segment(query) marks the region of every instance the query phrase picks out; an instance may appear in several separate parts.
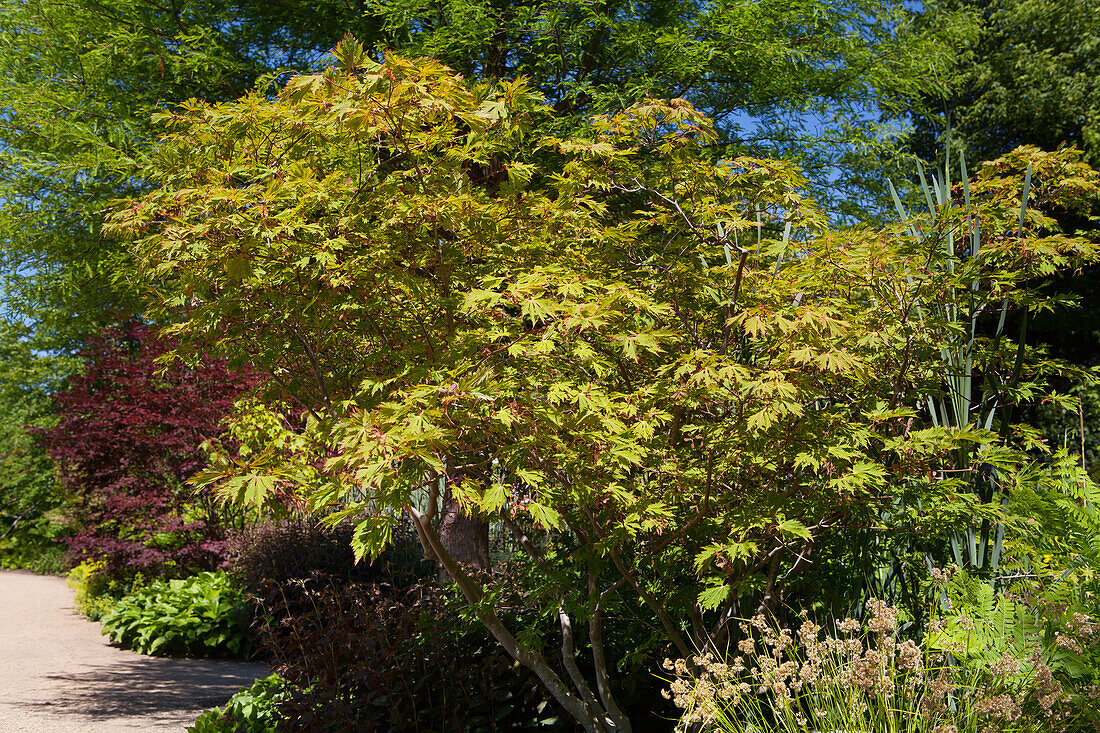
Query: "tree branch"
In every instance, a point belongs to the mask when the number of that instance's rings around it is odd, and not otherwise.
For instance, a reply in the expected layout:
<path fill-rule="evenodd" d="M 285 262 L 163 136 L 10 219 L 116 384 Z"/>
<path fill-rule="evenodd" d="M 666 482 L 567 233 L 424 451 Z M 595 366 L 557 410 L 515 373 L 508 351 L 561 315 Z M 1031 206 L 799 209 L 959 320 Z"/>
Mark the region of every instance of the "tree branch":
<path fill-rule="evenodd" d="M 571 618 L 564 608 L 563 604 L 559 601 L 558 615 L 562 633 L 562 642 L 561 653 L 563 664 L 573 683 L 575 689 L 579 691 L 593 718 L 597 719 L 606 718 L 589 686 L 577 666 L 576 661 Z"/>
<path fill-rule="evenodd" d="M 591 608 L 591 616 L 589 620 L 589 634 L 597 684 L 597 689 L 604 707 L 619 732 L 633 733 L 629 720 L 623 715 L 612 694 L 604 651 L 602 632 L 602 614 L 600 606 L 604 594 L 597 594 L 597 584 L 595 574 L 590 567 L 588 574 L 588 591 Z"/>
<path fill-rule="evenodd" d="M 522 648 L 494 611 L 483 603 L 485 596 L 484 589 L 462 569 L 450 554 L 445 551 L 434 529 L 426 520 L 425 516 L 410 504 L 405 506 L 405 511 L 412 519 L 418 534 L 429 547 L 436 558 L 455 582 L 481 621 L 511 657 L 536 673 L 539 678 L 563 708 L 590 733 L 607 733 L 600 720 L 593 719 L 585 702 L 571 692 L 538 652 Z"/>

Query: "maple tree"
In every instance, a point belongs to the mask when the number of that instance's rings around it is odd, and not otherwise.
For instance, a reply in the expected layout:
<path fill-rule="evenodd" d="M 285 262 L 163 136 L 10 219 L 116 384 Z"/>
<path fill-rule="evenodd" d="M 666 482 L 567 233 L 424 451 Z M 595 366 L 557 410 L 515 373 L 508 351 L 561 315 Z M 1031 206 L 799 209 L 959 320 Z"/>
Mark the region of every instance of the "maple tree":
<path fill-rule="evenodd" d="M 577 127 L 587 114 L 617 109 L 645 96 L 683 95 L 719 120 L 726 153 L 768 150 L 797 159 L 818 183 L 821 196 L 865 189 L 867 160 L 876 166 L 899 148 L 895 129 L 872 122 L 880 109 L 897 110 L 899 101 L 943 88 L 937 72 L 949 57 L 950 29 L 914 31 L 910 14 L 892 0 L 725 2 L 590 2 L 586 0 L 456 0 L 367 3 L 230 0 L 160 3 L 149 0 L 33 0 L 0 6 L 0 90 L 5 122 L 0 128 L 0 289 L 4 292 L 0 315 L 10 324 L 31 324 L 35 351 L 70 356 L 117 313 L 141 314 L 128 249 L 102 234 L 102 218 L 107 200 L 145 191 L 151 116 L 193 96 L 212 102 L 237 98 L 260 80 L 274 91 L 288 70 L 314 69 L 323 53 L 350 27 L 380 53 L 438 56 L 457 70 L 488 79 L 529 76 L 533 87 L 557 104 L 557 116 L 542 119 L 560 130 Z M 5 452 L 21 451 L 27 435 L 17 429 L 2 437 Z M 484 527 L 473 527 L 482 538 L 473 554 L 483 551 Z"/>
<path fill-rule="evenodd" d="M 1080 208 L 1098 190 L 1098 175 L 1068 154 L 1028 152 L 981 170 L 964 192 L 937 181 L 940 205 L 892 227 L 835 229 L 805 194 L 803 176 L 787 163 L 747 157 L 716 161 L 706 153 L 716 134 L 710 121 L 683 100 L 651 101 L 599 118 L 572 137 L 527 139 L 549 111 L 523 81 L 473 85 L 432 61 L 372 61 L 350 37 L 336 47 L 336 68 L 292 79 L 275 102 L 254 95 L 231 105 L 193 104 L 166 116 L 154 171 L 159 189 L 116 207 L 111 229 L 133 239 L 152 301 L 181 343 L 217 341 L 221 352 L 266 370 L 311 410 L 305 436 L 326 459 L 321 467 L 262 451 L 222 463 L 202 478 L 232 495 L 263 502 L 265 489 L 300 475 L 309 504 L 332 522 L 353 521 L 357 554 L 380 553 L 398 523 L 411 520 L 425 549 L 454 579 L 475 613 L 512 657 L 535 672 L 564 709 L 589 731 L 631 730 L 616 700 L 614 661 L 606 658 L 602 619 L 613 610 L 645 608 L 673 655 L 724 643 L 732 619 L 756 608 L 772 609 L 811 588 L 805 573 L 846 564 L 871 536 L 891 547 L 942 551 L 951 531 L 1005 522 L 1014 509 L 975 494 L 972 476 L 995 466 L 998 483 L 1041 493 L 1074 486 L 1063 461 L 1049 469 L 1030 452 L 1041 447 L 1026 427 L 987 424 L 985 412 L 1043 395 L 1044 376 L 1060 368 L 1004 334 L 968 324 L 1049 307 L 1034 278 L 1096 258 L 1093 244 L 1058 233 L 1052 220 L 1020 204 L 1029 197 Z M 450 493 L 470 515 L 502 524 L 514 537 L 533 601 L 560 625 L 562 644 L 558 665 L 501 619 L 492 586 L 468 571 L 442 539 L 441 507 Z M 962 406 L 953 353 L 987 386 L 988 403 Z M 584 632 L 592 652 L 584 671 L 576 662 L 577 636 Z M 951 422 L 937 420 L 928 400 L 954 406 Z"/>
<path fill-rule="evenodd" d="M 199 444 L 220 434 L 222 421 L 237 397 L 255 381 L 244 373 L 227 370 L 223 362 L 210 361 L 192 366 L 176 363 L 162 369 L 156 360 L 172 346 L 156 336 L 155 328 L 132 321 L 122 326 L 108 329 L 90 340 L 82 355 L 88 366 L 55 395 L 59 417 L 54 425 L 38 432 L 57 469 L 78 529 L 65 539 L 72 563 L 87 559 L 101 561 L 108 574 L 129 576 L 138 571 L 149 575 L 215 568 L 221 563 L 225 532 L 234 521 L 234 511 L 224 512 L 221 504 L 209 496 L 198 495 L 186 482 L 206 461 Z"/>

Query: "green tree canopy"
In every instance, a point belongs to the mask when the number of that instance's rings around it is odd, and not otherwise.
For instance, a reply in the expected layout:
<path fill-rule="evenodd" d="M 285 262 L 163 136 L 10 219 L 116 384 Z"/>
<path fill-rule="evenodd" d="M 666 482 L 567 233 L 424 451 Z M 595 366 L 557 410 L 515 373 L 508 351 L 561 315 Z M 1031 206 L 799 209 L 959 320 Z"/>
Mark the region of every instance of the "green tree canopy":
<path fill-rule="evenodd" d="M 734 3 L 502 0 L 365 3 L 265 3 L 252 0 L 188 0 L 167 5 L 141 0 L 105 4 L 95 0 L 9 0 L 0 6 L 0 220 L 2 285 L 8 317 L 31 321 L 50 347 L 71 348 L 105 321 L 140 308 L 126 279 L 131 267 L 124 248 L 110 245 L 100 234 L 104 201 L 142 190 L 152 115 L 193 97 L 212 102 L 237 98 L 266 73 L 289 68 L 308 71 L 348 28 L 373 48 L 436 57 L 470 77 L 486 80 L 524 77 L 556 107 L 555 126 L 576 128 L 587 114 L 618 110 L 649 95 L 685 98 L 718 121 L 724 155 L 769 152 L 790 157 L 807 169 L 820 197 L 879 186 L 865 176 L 873 161 L 896 147 L 896 135 L 872 122 L 879 110 L 895 109 L 904 100 L 939 89 L 949 56 L 942 31 L 914 33 L 906 14 L 885 0 Z"/>
<path fill-rule="evenodd" d="M 66 359 L 36 354 L 33 350 L 27 329 L 0 323 L 0 445 L 4 446 L 0 454 L 0 566 L 29 566 L 53 571 L 61 550 L 51 545 L 51 540 L 64 529 L 59 517 L 50 517 L 48 513 L 62 505 L 63 494 L 45 450 L 24 428 L 46 429 L 55 423 L 54 406 L 50 395 L 62 385 L 61 377 L 73 367 Z"/>
<path fill-rule="evenodd" d="M 953 70 L 954 90 L 942 100 L 924 99 L 925 110 L 917 110 L 914 149 L 928 161 L 942 156 L 946 126 L 949 121 L 951 145 L 962 147 L 971 161 L 995 159 L 1021 145 L 1034 145 L 1050 151 L 1071 144 L 1085 151 L 1086 161 L 1093 165 L 1100 163 L 1100 20 L 1092 0 L 937 0 L 924 4 L 924 21 L 930 25 L 949 23 L 961 15 L 973 18 L 976 34 L 962 46 Z"/>
<path fill-rule="evenodd" d="M 96 332 L 100 324 L 140 308 L 125 280 L 128 269 L 126 249 L 106 242 L 101 233 L 102 211 L 110 198 L 134 194 L 145 185 L 142 173 L 150 135 L 150 114 L 192 96 L 216 101 L 234 98 L 251 88 L 259 72 L 303 59 L 293 46 L 284 47 L 269 27 L 241 21 L 229 4 L 192 2 L 164 5 L 140 0 L 106 3 L 84 0 L 74 3 L 40 0 L 12 1 L 0 4 L 0 280 L 5 318 L 35 323 L 35 336 L 47 348 L 75 349 L 83 335 Z"/>
<path fill-rule="evenodd" d="M 872 203 L 875 192 L 881 192 L 881 175 L 904 137 L 904 126 L 878 123 L 879 117 L 905 109 L 915 96 L 935 96 L 946 89 L 958 24 L 949 21 L 917 31 L 902 5 L 883 0 L 720 2 L 701 3 L 690 0 L 559 2 L 543 0 L 400 0 L 369 4 L 369 10 L 385 27 L 388 41 L 402 56 L 432 56 L 472 79 L 529 79 L 555 109 L 558 129 L 575 129 L 586 114 L 614 112 L 648 97 L 687 99 L 715 122 L 716 140 L 724 155 L 765 155 L 792 160 L 806 171 L 816 197 L 838 213 L 850 214 Z"/>

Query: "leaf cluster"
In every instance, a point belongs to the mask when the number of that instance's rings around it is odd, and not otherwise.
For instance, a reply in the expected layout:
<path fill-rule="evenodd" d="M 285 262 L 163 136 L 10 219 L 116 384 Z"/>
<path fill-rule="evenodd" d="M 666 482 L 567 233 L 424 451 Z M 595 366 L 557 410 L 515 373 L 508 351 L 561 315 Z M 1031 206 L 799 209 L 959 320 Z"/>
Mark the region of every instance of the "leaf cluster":
<path fill-rule="evenodd" d="M 102 619 L 103 631 L 113 642 L 143 654 L 246 657 L 252 644 L 249 628 L 248 607 L 243 594 L 223 571 L 202 573 L 185 578 L 154 582 L 120 599 Z"/>

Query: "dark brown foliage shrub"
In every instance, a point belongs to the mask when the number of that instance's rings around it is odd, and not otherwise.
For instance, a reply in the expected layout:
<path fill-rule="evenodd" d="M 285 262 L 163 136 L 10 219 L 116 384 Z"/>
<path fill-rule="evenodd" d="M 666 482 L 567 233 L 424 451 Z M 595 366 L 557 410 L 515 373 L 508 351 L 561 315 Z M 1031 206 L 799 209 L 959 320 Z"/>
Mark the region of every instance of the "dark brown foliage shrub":
<path fill-rule="evenodd" d="M 424 561 L 420 546 L 410 527 L 395 531 L 394 541 L 384 554 L 372 563 L 365 560 L 357 563 L 351 550 L 352 526 L 345 524 L 330 529 L 311 517 L 258 524 L 238 532 L 230 538 L 230 554 L 234 573 L 243 587 L 269 613 L 280 608 L 282 613 L 295 614 L 308 592 L 330 584 L 344 585 L 377 582 L 403 587 L 432 572 L 432 565 Z"/>
<path fill-rule="evenodd" d="M 306 600 L 309 607 L 298 606 L 294 615 L 279 607 L 269 608 L 268 618 L 282 620 L 265 628 L 264 639 L 282 676 L 290 682 L 288 697 L 279 704 L 279 714 L 290 731 L 473 731 L 572 730 L 568 726 L 551 723 L 558 713 L 531 672 L 513 662 L 481 625 L 460 620 L 445 590 L 429 581 L 399 590 L 383 582 L 338 586 L 309 579 L 294 583 L 313 587 L 296 594 L 295 603 Z"/>
<path fill-rule="evenodd" d="M 572 731 L 575 727 L 548 697 L 534 674 L 514 662 L 452 592 L 434 582 L 434 565 L 423 560 L 422 550 L 410 527 L 398 532 L 390 548 L 373 564 L 355 562 L 350 548 L 351 528 L 343 526 L 330 530 L 309 519 L 260 524 L 233 537 L 236 576 L 254 598 L 257 632 L 262 648 L 288 683 L 277 706 L 285 729 L 296 731 Z M 622 705 L 650 731 L 671 730 L 672 711 L 657 694 L 664 684 L 656 675 L 652 621 L 622 607 L 605 618 L 609 653 L 625 664 L 623 685 L 616 690 Z M 506 562 L 482 579 L 491 587 L 508 625 L 528 642 L 556 648 L 562 642 L 555 615 L 543 613 L 547 601 L 529 593 L 530 579 Z M 578 633 L 577 662 L 590 678 L 590 650 L 583 632 Z"/>
<path fill-rule="evenodd" d="M 481 625 L 462 620 L 446 591 L 426 578 L 434 575 L 434 566 L 424 561 L 421 547 L 410 527 L 397 531 L 390 547 L 375 563 L 355 562 L 351 548 L 351 526 L 328 528 L 309 518 L 259 524 L 236 534 L 230 542 L 235 575 L 254 600 L 256 630 L 264 651 L 289 683 L 278 712 L 288 730 L 393 731 L 518 731 L 556 715 L 533 674 L 513 663 Z"/>

